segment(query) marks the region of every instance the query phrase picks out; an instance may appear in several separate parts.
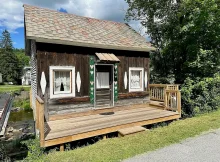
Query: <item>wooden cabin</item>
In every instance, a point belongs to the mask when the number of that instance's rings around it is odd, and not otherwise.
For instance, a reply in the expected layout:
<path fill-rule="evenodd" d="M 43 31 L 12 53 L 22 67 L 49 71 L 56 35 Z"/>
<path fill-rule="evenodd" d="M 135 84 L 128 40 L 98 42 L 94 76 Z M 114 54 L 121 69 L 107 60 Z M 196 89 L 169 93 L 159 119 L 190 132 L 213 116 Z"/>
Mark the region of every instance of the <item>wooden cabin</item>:
<path fill-rule="evenodd" d="M 142 126 L 159 122 L 178 119 L 181 113 L 180 96 L 178 85 L 149 85 L 149 53 L 155 50 L 150 43 L 127 24 L 84 17 L 74 15 L 28 5 L 24 5 L 25 34 L 26 54 L 31 56 L 32 71 L 31 88 L 31 104 L 34 111 L 34 115 L 36 123 L 36 127 L 39 132 L 42 147 L 46 147 L 61 144 L 62 148 L 64 143 L 119 131 L 121 129 L 136 126 Z"/>

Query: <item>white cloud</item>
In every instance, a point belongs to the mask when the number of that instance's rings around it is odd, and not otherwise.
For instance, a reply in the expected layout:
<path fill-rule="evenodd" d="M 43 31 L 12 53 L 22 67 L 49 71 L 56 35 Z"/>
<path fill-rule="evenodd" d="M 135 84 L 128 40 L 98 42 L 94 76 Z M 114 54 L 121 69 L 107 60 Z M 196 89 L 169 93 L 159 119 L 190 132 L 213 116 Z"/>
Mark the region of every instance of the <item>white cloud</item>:
<path fill-rule="evenodd" d="M 23 27 L 23 13 L 22 2 L 15 0 L 0 0 L 1 2 L 0 13 L 0 27 L 5 28 L 6 28 L 10 31 L 14 31 L 16 29 L 20 27 Z"/>
<path fill-rule="evenodd" d="M 0 0 L 1 7 L 0 8 L 0 28 L 5 28 L 9 30 L 10 32 L 14 32 L 17 28 L 22 27 L 24 26 L 23 9 L 23 4 L 28 4 L 41 7 L 44 7 L 56 10 L 61 8 L 66 9 L 68 13 L 72 13 L 77 15 L 91 17 L 99 19 L 112 20 L 110 21 L 124 22 L 125 13 L 128 6 L 124 0 Z M 133 21 L 128 23 L 137 31 L 139 31 L 140 27 L 140 23 L 138 22 Z M 142 32 L 144 31 L 143 29 Z"/>

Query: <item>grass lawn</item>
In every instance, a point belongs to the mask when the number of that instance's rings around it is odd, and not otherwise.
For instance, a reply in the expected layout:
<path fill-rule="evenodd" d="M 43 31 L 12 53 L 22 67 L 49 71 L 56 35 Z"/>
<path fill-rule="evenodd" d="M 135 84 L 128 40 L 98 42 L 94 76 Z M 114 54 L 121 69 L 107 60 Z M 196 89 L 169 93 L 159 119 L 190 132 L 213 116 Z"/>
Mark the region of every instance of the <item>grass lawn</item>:
<path fill-rule="evenodd" d="M 29 91 L 30 90 L 30 86 L 15 85 L 0 85 L 0 93 L 3 92 L 11 92 L 20 91 L 22 87 L 25 91 Z"/>
<path fill-rule="evenodd" d="M 108 161 L 106 162 L 113 161 L 118 161 L 146 152 L 155 150 L 159 148 L 167 146 L 171 144 L 180 142 L 181 140 L 201 134 L 201 133 L 209 130 L 214 129 L 220 128 L 220 110 L 207 114 L 200 115 L 193 118 L 189 118 L 184 120 L 175 121 L 168 126 L 162 127 L 157 128 L 147 132 L 140 133 L 133 135 L 121 138 L 113 138 L 99 141 L 95 144 L 85 147 L 74 150 L 61 152 L 52 152 L 39 158 L 37 161 L 47 161 L 52 162 L 69 161 L 84 162 L 88 161 L 89 162 L 93 161 L 95 162 Z"/>

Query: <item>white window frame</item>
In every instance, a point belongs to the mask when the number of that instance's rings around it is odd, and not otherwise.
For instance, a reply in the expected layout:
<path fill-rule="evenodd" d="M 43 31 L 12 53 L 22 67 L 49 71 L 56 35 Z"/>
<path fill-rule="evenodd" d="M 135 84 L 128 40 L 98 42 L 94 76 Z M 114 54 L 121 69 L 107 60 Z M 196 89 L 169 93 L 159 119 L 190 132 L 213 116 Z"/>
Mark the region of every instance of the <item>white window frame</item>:
<path fill-rule="evenodd" d="M 144 68 L 138 67 L 129 67 L 129 92 L 135 92 L 144 91 Z M 131 79 L 131 71 L 141 71 L 141 75 L 140 73 L 141 77 L 141 81 L 142 79 L 141 85 L 142 83 L 141 88 L 131 88 L 131 81 L 130 83 Z"/>
<path fill-rule="evenodd" d="M 50 75 L 50 98 L 52 99 L 57 98 L 74 97 L 75 97 L 75 67 L 73 66 L 51 66 L 49 67 Z M 71 71 L 70 82 L 71 82 L 70 85 L 71 85 L 70 90 L 71 91 L 67 92 L 54 93 L 54 71 Z"/>

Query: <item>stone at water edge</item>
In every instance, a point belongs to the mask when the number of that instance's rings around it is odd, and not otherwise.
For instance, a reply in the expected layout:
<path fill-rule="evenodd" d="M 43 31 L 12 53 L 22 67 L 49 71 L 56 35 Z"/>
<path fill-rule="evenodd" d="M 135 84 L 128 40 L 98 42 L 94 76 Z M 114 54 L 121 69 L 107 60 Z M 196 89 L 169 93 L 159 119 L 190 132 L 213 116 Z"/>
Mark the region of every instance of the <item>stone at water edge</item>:
<path fill-rule="evenodd" d="M 7 131 L 10 133 L 13 132 L 14 128 L 13 130 L 13 127 L 8 127 Z"/>

